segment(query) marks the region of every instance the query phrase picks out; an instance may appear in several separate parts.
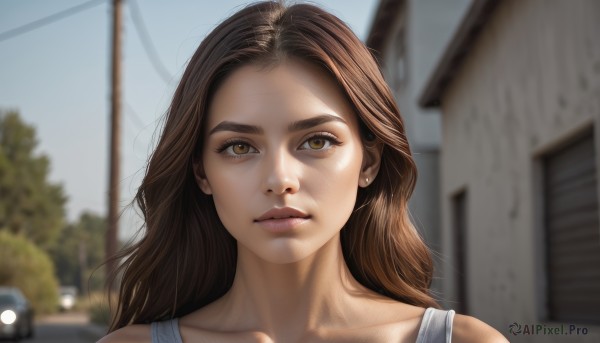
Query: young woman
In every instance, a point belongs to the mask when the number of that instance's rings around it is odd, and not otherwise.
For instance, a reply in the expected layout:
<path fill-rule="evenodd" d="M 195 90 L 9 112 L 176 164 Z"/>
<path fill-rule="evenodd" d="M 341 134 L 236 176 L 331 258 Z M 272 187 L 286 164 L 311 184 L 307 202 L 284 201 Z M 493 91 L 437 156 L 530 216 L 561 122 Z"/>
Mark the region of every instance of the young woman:
<path fill-rule="evenodd" d="M 146 236 L 119 256 L 124 259 L 117 306 L 109 334 L 101 342 L 446 342 L 506 342 L 502 335 L 476 319 L 440 310 L 428 290 L 432 275 L 432 264 L 428 250 L 409 219 L 407 204 L 415 183 L 416 171 L 397 106 L 370 52 L 341 20 L 315 6 L 303 4 L 287 7 L 278 2 L 262 2 L 243 9 L 219 25 L 202 43 L 193 56 L 174 95 L 158 145 L 151 158 L 136 199 L 146 220 Z"/>

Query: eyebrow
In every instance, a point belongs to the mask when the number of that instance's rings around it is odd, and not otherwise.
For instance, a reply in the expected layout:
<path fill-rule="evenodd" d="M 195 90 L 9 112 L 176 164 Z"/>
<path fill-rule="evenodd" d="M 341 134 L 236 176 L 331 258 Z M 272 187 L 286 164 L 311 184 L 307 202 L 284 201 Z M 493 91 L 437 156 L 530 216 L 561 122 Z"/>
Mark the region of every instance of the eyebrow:
<path fill-rule="evenodd" d="M 291 123 L 288 127 L 288 131 L 292 132 L 304 130 L 326 123 L 334 121 L 343 123 L 347 125 L 346 121 L 340 117 L 327 114 L 322 114 L 311 118 L 298 121 Z M 263 134 L 264 132 L 263 128 L 258 126 L 244 124 L 228 121 L 223 121 L 210 130 L 209 135 L 213 134 L 220 131 L 231 131 L 240 133 L 255 134 Z"/>

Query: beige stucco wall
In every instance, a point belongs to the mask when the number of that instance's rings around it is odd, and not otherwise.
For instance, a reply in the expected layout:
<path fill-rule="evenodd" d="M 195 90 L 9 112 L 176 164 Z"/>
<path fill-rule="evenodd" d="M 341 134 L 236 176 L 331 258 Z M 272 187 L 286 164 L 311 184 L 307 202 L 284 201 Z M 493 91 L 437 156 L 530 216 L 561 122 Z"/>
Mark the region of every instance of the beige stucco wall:
<path fill-rule="evenodd" d="M 506 0 L 501 2 L 468 52 L 465 60 L 443 97 L 441 170 L 443 247 L 446 257 L 452 254 L 450 199 L 457 191 L 467 188 L 468 196 L 468 278 L 470 313 L 492 325 L 507 336 L 509 323 L 543 323 L 543 267 L 540 250 L 539 186 L 539 156 L 590 126 L 600 124 L 600 0 Z M 600 327 L 588 326 L 591 332 L 586 336 L 573 337 L 555 336 L 509 336 L 515 342 L 600 342 Z M 444 275 L 445 294 L 451 297 L 454 291 L 451 259 Z M 597 151 L 600 151 L 600 136 L 596 133 Z"/>
<path fill-rule="evenodd" d="M 426 110 L 417 105 L 417 98 L 429 72 L 434 65 L 451 36 L 451 33 L 465 10 L 470 0 L 406 0 L 405 5 L 398 13 L 387 34 L 382 53 L 382 71 L 395 96 L 403 118 L 407 134 L 419 175 L 415 189 L 409 205 L 413 221 L 425 239 L 427 244 L 434 250 L 435 273 L 432 288 L 437 295 L 441 292 L 441 273 L 444 257 L 441 250 L 440 239 L 440 226 L 439 149 L 441 133 L 440 115 L 438 109 Z M 405 54 L 406 79 L 401 83 L 397 82 L 396 70 L 398 34 L 403 28 L 405 32 Z"/>

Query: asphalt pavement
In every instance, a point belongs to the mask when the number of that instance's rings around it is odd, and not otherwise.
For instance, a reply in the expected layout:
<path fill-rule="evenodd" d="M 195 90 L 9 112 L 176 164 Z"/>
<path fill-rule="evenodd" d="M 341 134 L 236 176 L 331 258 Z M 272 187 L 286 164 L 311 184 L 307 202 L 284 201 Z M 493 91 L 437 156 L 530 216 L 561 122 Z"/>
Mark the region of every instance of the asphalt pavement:
<path fill-rule="evenodd" d="M 95 324 L 91 323 L 87 314 L 66 312 L 38 318 L 35 319 L 35 330 L 33 338 L 20 340 L 23 343 L 93 343 L 100 339 L 106 332 L 106 328 Z"/>

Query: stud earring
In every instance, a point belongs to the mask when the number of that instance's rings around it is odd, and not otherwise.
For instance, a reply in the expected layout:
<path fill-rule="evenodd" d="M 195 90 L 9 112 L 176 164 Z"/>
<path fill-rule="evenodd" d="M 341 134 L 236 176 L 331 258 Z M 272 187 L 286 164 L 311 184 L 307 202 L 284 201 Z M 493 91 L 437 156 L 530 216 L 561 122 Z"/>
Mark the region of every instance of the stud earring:
<path fill-rule="evenodd" d="M 368 186 L 369 183 L 369 178 L 365 178 L 365 181 Z"/>

